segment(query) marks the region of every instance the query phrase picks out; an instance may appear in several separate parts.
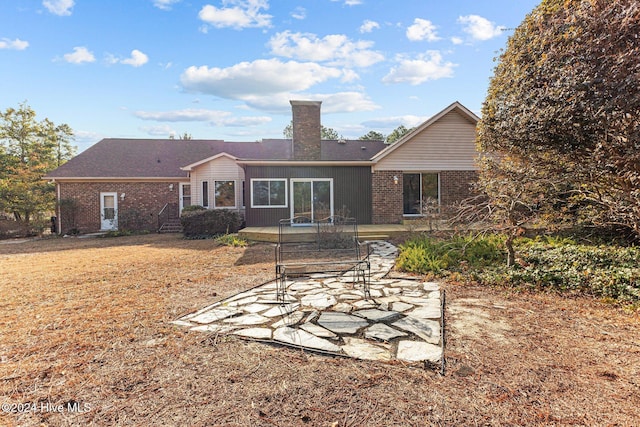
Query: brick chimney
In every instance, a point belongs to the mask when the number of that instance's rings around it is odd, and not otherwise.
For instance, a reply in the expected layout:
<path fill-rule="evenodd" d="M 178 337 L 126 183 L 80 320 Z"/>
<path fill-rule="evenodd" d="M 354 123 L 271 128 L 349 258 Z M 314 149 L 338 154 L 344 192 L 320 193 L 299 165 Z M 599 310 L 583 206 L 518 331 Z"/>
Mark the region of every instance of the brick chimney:
<path fill-rule="evenodd" d="M 321 160 L 321 121 L 320 117 L 321 101 L 309 101 L 291 100 L 293 120 L 293 150 L 294 160 Z"/>

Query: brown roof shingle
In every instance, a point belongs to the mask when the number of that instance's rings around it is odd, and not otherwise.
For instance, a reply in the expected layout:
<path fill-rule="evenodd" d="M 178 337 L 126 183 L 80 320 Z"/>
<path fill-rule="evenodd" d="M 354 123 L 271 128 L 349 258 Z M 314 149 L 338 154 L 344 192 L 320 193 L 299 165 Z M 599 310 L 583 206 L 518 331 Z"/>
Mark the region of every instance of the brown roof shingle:
<path fill-rule="evenodd" d="M 45 179 L 68 178 L 185 178 L 188 173 L 181 168 L 222 153 L 228 154 L 243 160 L 279 161 L 292 159 L 292 142 L 287 139 L 267 139 L 257 142 L 228 142 L 220 140 L 180 140 L 158 139 L 122 139 L 108 138 L 100 141 L 55 170 L 46 175 Z M 366 141 L 352 140 L 343 142 L 334 141 L 322 141 L 321 161 L 367 161 L 386 146 L 380 141 Z"/>

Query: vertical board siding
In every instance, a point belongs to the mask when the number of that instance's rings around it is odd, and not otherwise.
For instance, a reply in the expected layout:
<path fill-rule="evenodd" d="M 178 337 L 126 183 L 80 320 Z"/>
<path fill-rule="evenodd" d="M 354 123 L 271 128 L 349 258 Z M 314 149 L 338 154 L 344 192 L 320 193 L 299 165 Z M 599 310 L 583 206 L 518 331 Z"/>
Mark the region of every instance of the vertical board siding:
<path fill-rule="evenodd" d="M 370 224 L 372 200 L 371 187 L 371 173 L 369 167 L 328 167 L 312 166 L 306 167 L 298 166 L 294 167 L 274 166 L 247 166 L 245 178 L 247 187 L 246 196 L 246 218 L 248 226 L 275 226 L 281 218 L 289 218 L 291 214 L 290 205 L 291 178 L 333 178 L 334 209 L 337 214 L 343 207 L 361 224 Z M 287 208 L 251 208 L 250 200 L 251 194 L 251 179 L 260 179 L 263 178 L 282 178 L 288 180 Z"/>

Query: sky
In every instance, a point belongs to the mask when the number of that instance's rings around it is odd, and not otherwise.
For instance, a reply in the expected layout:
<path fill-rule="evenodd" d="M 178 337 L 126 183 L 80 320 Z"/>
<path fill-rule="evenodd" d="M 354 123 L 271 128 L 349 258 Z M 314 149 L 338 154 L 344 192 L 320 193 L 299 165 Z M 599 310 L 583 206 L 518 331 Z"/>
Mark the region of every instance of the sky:
<path fill-rule="evenodd" d="M 75 131 L 74 143 L 80 152 L 103 138 L 166 138 L 187 133 L 194 139 L 223 139 L 229 141 L 250 141 L 283 137 L 283 130 L 291 120 L 290 99 L 322 101 L 322 124 L 335 130 L 346 139 L 356 139 L 372 130 L 387 135 L 400 125 L 413 128 L 457 100 L 479 116 L 497 57 L 513 31 L 541 0 L 118 0 L 0 0 L 0 111 L 26 104 L 35 110 L 38 120 L 49 119 L 56 124 L 66 123 Z"/>

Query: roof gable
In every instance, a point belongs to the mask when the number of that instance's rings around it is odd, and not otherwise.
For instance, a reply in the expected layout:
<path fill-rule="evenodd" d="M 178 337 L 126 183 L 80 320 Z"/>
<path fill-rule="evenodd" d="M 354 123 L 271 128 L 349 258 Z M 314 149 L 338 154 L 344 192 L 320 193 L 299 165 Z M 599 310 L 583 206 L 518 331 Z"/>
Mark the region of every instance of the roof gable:
<path fill-rule="evenodd" d="M 421 124 L 394 143 L 377 153 L 372 159 L 375 163 L 380 161 L 402 146 L 429 127 L 436 123 L 450 112 L 455 111 L 475 126 L 479 120 L 479 117 L 472 112 L 457 101 L 456 101 L 444 109 Z"/>
<path fill-rule="evenodd" d="M 224 152 L 223 153 L 217 154 L 208 158 L 199 161 L 182 167 L 179 169 L 186 171 L 190 171 L 199 166 L 204 164 L 215 160 L 222 157 L 225 157 L 235 161 L 238 160 L 238 157 L 227 154 L 229 153 Z"/>

